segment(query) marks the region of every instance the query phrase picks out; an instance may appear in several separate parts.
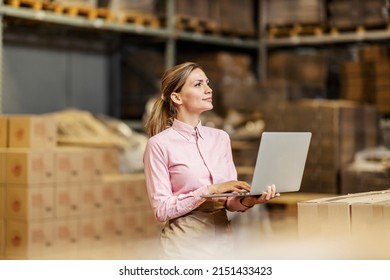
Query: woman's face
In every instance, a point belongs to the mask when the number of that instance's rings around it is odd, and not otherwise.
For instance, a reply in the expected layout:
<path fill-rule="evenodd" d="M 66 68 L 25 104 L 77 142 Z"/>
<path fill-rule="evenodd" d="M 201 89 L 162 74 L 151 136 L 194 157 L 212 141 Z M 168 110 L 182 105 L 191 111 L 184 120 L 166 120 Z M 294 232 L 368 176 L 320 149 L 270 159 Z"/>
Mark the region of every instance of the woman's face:
<path fill-rule="evenodd" d="M 209 85 L 209 81 L 203 70 L 197 68 L 191 72 L 186 81 L 180 93 L 172 93 L 171 99 L 178 105 L 178 113 L 181 113 L 194 115 L 198 115 L 205 111 L 211 110 L 213 108 L 212 101 L 212 90 Z"/>

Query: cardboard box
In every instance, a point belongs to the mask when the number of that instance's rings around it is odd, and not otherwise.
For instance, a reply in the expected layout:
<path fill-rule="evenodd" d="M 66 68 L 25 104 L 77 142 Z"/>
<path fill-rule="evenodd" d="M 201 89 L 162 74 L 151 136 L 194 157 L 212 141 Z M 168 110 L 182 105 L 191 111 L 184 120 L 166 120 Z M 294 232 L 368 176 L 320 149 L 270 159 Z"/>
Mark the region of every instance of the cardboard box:
<path fill-rule="evenodd" d="M 56 219 L 53 223 L 53 236 L 55 251 L 57 252 L 61 252 L 61 255 L 63 255 L 63 252 L 70 253 L 74 256 L 74 250 L 77 250 L 79 245 L 79 234 L 78 227 L 79 223 L 77 218 L 66 218 L 64 219 Z"/>
<path fill-rule="evenodd" d="M 99 157 L 100 159 L 103 164 L 102 170 L 102 174 L 118 174 L 119 172 L 119 152 L 117 149 L 113 148 L 103 148 L 100 150 Z"/>
<path fill-rule="evenodd" d="M 129 202 L 125 195 L 125 185 L 123 175 L 106 175 L 102 177 L 102 188 L 104 203 L 107 209 L 111 210 L 115 210 L 120 208 L 129 206 Z M 109 199 L 111 196 L 111 200 Z"/>
<path fill-rule="evenodd" d="M 98 227 L 102 233 L 102 241 L 105 242 L 110 242 L 115 240 L 119 241 L 120 240 L 124 237 L 124 226 L 122 218 L 123 217 L 119 211 L 114 211 L 116 212 L 112 212 L 99 216 L 100 218 L 98 221 L 99 224 Z"/>
<path fill-rule="evenodd" d="M 54 155 L 51 150 L 37 149 L 32 149 L 14 148 L 12 149 L 7 149 L 5 165 L 6 178 L 5 182 L 8 184 L 31 184 L 29 185 L 38 184 L 52 183 L 56 180 L 56 176 L 54 162 Z"/>
<path fill-rule="evenodd" d="M 82 176 L 81 180 L 84 181 L 99 181 L 101 180 L 101 176 L 103 169 L 103 162 L 101 157 L 99 157 L 99 150 L 97 149 L 92 149 L 86 148 L 80 150 L 81 164 L 81 172 Z"/>
<path fill-rule="evenodd" d="M 334 198 L 322 198 L 298 203 L 298 228 L 300 236 L 307 236 L 340 237 L 347 237 L 355 234 L 356 226 L 352 224 L 356 219 L 361 220 L 359 216 L 359 212 L 353 212 L 355 204 L 368 203 L 378 203 L 390 200 L 390 190 L 359 193 L 333 197 Z"/>
<path fill-rule="evenodd" d="M 7 149 L 5 148 L 0 148 L 0 185 L 4 184 L 6 181 L 6 175 L 5 168 L 6 170 L 6 165 Z"/>
<path fill-rule="evenodd" d="M 4 219 L 0 217 L 0 260 L 3 255 L 4 257 L 5 251 L 5 223 Z"/>
<path fill-rule="evenodd" d="M 2 185 L 0 185 L 0 220 L 4 218 L 5 216 L 4 201 L 5 203 L 5 187 Z"/>
<path fill-rule="evenodd" d="M 80 215 L 80 201 L 79 197 L 80 187 L 79 183 L 57 183 L 55 187 L 54 201 L 55 203 L 55 218 L 63 218 L 76 217 Z"/>
<path fill-rule="evenodd" d="M 134 174 L 130 175 L 123 176 L 122 186 L 124 193 L 124 207 L 128 209 L 133 209 L 139 207 L 150 207 L 146 185 L 144 174 Z"/>
<path fill-rule="evenodd" d="M 6 188 L 6 197 L 5 210 L 7 219 L 20 220 L 26 221 L 31 220 L 39 220 L 43 219 L 54 218 L 55 211 L 54 194 L 54 189 L 53 185 L 49 185 L 34 187 L 27 185 L 22 186 L 14 186 Z"/>
<path fill-rule="evenodd" d="M 8 115 L 9 123 L 9 130 L 8 143 L 9 147 L 16 148 L 52 148 L 56 146 L 57 142 L 57 130 L 55 121 L 53 117 L 42 115 Z"/>
<path fill-rule="evenodd" d="M 6 235 L 5 246 L 6 256 L 10 258 L 14 256 L 30 258 L 36 256 L 41 257 L 51 253 L 53 249 L 53 244 L 54 240 L 53 235 L 53 222 L 49 220 L 45 221 L 38 221 L 34 222 L 30 221 L 25 221 L 7 220 L 6 229 Z"/>
<path fill-rule="evenodd" d="M 98 217 L 96 216 L 82 216 L 78 221 L 79 223 L 78 232 L 80 243 L 79 241 L 80 246 L 84 248 L 85 247 L 94 246 L 100 244 L 102 244 L 103 240 L 103 238 L 101 228 L 101 224 Z"/>
<path fill-rule="evenodd" d="M 80 183 L 79 188 L 79 201 L 80 215 L 86 216 L 95 215 L 101 213 L 103 210 L 103 205 L 101 195 L 101 188 L 97 187 L 94 183 Z"/>
<path fill-rule="evenodd" d="M 8 147 L 8 117 L 3 115 L 0 115 L 0 148 L 3 148 Z"/>
<path fill-rule="evenodd" d="M 82 158 L 82 149 L 70 147 L 60 147 L 55 150 L 55 165 L 57 180 L 57 182 L 70 182 L 74 183 L 86 181 L 85 177 L 82 171 L 82 165 L 83 167 Z"/>
<path fill-rule="evenodd" d="M 138 208 L 134 208 L 134 209 L 124 211 L 122 217 L 124 232 L 124 238 L 136 238 L 145 237 L 146 233 L 146 228 L 144 223 L 142 220 L 142 209 Z"/>

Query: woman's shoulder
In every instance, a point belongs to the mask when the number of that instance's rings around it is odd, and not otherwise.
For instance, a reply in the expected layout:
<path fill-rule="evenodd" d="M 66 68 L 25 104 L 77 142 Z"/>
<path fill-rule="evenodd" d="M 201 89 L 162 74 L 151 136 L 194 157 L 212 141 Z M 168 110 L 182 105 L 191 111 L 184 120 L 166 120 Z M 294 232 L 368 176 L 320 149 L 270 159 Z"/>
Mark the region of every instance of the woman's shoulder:
<path fill-rule="evenodd" d="M 229 137 L 229 134 L 224 130 L 220 128 L 211 127 L 207 126 L 202 126 L 203 132 L 209 135 L 215 136 L 226 137 L 224 138 Z"/>
<path fill-rule="evenodd" d="M 166 139 L 169 138 L 172 130 L 172 128 L 170 127 L 150 137 L 148 140 L 149 145 L 156 145 L 156 144 L 165 142 Z"/>

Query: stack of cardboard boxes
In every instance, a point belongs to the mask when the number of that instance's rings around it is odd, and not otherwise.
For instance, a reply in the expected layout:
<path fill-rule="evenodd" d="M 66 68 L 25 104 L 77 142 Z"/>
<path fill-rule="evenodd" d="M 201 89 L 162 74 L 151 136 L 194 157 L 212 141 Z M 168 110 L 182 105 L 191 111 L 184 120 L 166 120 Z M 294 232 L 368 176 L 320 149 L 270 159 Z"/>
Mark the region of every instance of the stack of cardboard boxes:
<path fill-rule="evenodd" d="M 74 258 L 77 251 L 85 247 L 103 244 L 115 240 L 122 241 L 147 235 L 155 229 L 156 223 L 150 222 L 153 218 L 147 199 L 145 181 L 142 174 L 124 175 L 119 174 L 118 150 L 111 148 L 85 148 L 57 146 L 57 133 L 55 119 L 49 115 L 12 115 L 1 117 L 1 134 L 0 170 L 2 171 L 0 189 L 0 244 L 1 254 L 8 258 L 32 258 L 49 257 L 59 253 L 63 256 L 67 253 Z M 144 223 L 151 226 L 144 227 Z"/>
<path fill-rule="evenodd" d="M 390 189 L 385 189 L 381 191 L 364 192 L 332 197 L 310 200 L 298 203 L 298 227 L 300 236 L 305 237 L 330 238 L 341 239 L 348 238 L 359 242 L 360 246 L 367 242 L 378 242 L 382 249 L 389 245 L 390 237 L 390 226 L 388 222 L 390 215 Z"/>
<path fill-rule="evenodd" d="M 301 188 L 303 192 L 325 193 L 338 194 L 342 188 L 340 185 L 340 172 L 354 160 L 355 153 L 368 147 L 375 147 L 378 143 L 378 113 L 375 107 L 367 105 L 360 105 L 350 102 L 326 100 L 310 100 L 308 99 L 295 102 L 289 102 L 279 103 L 273 106 L 265 102 L 263 105 L 264 118 L 266 124 L 265 131 L 308 131 L 313 132 Z"/>

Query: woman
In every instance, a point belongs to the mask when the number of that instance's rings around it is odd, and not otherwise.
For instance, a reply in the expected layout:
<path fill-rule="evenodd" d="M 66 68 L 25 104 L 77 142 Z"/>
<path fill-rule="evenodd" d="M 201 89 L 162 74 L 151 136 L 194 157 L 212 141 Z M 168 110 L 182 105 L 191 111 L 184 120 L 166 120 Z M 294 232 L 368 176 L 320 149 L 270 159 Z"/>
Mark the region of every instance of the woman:
<path fill-rule="evenodd" d="M 229 192 L 244 192 L 250 190 L 250 185 L 246 182 L 237 180 L 237 173 L 233 160 L 229 135 L 223 130 L 202 126 L 200 119 L 201 113 L 213 109 L 212 93 L 207 76 L 199 65 L 191 62 L 187 62 L 167 70 L 164 74 L 161 81 L 162 96 L 154 104 L 152 111 L 146 124 L 147 131 L 150 137 L 147 144 L 144 155 L 144 167 L 149 198 L 157 220 L 166 223 L 162 231 L 160 239 L 163 251 L 170 258 L 187 258 L 221 256 L 231 244 L 231 233 L 226 211 L 237 211 L 244 212 L 256 204 L 264 203 L 279 195 L 275 190 L 275 186 L 269 186 L 268 191 L 259 196 L 233 197 L 218 199 L 204 199 L 201 195 Z"/>

